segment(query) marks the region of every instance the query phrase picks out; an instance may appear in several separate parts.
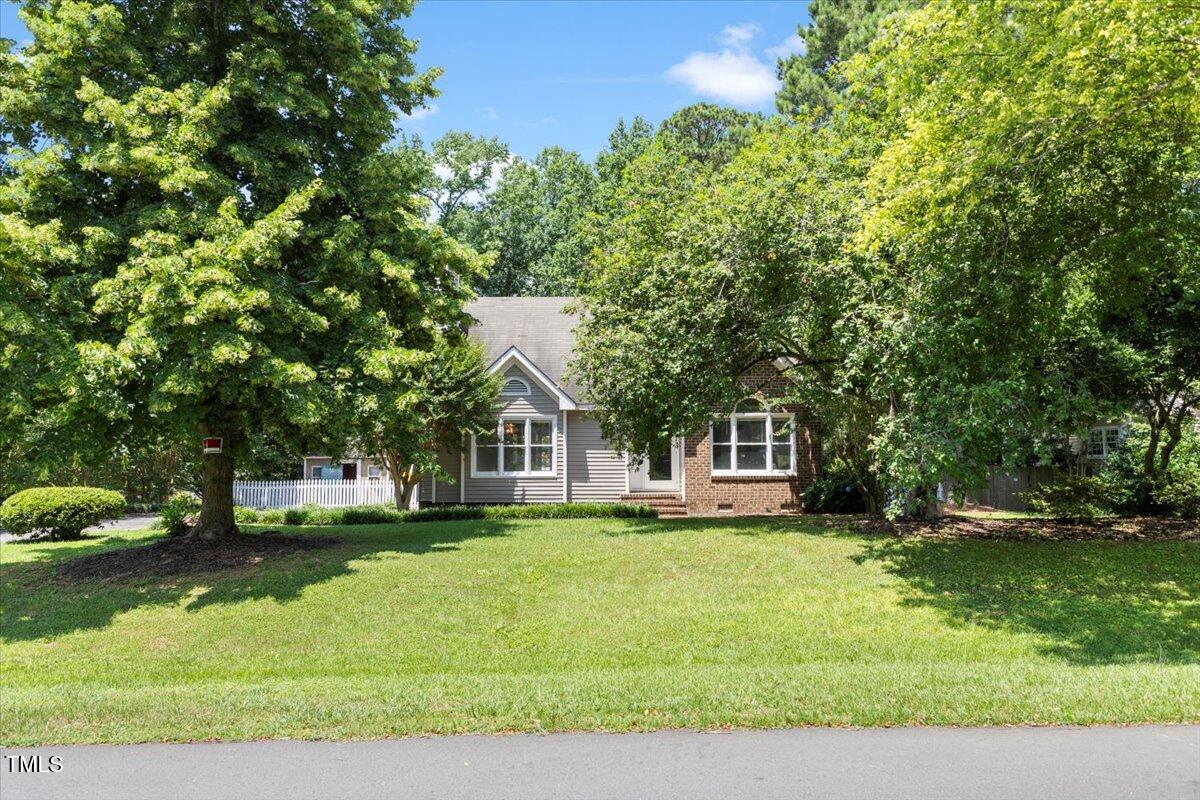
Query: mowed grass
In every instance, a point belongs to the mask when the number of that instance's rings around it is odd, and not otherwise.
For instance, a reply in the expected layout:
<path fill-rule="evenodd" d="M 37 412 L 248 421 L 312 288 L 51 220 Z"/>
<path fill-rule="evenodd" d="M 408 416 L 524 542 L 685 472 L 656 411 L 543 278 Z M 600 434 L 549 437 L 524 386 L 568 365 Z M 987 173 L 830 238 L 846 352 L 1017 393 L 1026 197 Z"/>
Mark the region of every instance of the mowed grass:
<path fill-rule="evenodd" d="M 1 740 L 7 744 L 261 738 L 363 738 L 429 733 L 748 726 L 1192 722 L 1200 720 L 1200 546 L 1193 542 L 1039 542 L 900 540 L 823 528 L 802 519 L 482 521 L 288 530 L 298 535 L 337 535 L 343 544 L 224 574 L 123 583 L 71 583 L 54 575 L 54 565 L 73 556 L 149 541 L 154 533 L 120 534 L 75 543 L 3 545 Z"/>

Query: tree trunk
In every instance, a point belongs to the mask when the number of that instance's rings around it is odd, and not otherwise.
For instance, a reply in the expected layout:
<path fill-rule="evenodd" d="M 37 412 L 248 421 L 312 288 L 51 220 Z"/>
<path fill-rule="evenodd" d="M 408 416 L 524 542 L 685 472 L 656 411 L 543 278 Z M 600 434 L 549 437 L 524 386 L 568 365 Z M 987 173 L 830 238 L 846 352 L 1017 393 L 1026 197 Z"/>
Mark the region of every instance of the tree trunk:
<path fill-rule="evenodd" d="M 408 509 L 411 502 L 413 492 L 421 477 L 413 463 L 402 469 L 398 455 L 385 449 L 380 452 L 379 456 L 384 462 L 393 479 L 394 499 L 397 509 L 403 511 Z"/>
<path fill-rule="evenodd" d="M 936 486 L 932 487 L 926 485 L 922 485 L 911 491 L 908 497 L 907 507 L 904 516 L 910 519 L 929 521 L 937 519 L 940 515 L 940 508 L 937 496 Z"/>
<path fill-rule="evenodd" d="M 414 490 L 419 480 L 414 467 L 410 466 L 405 472 L 405 479 L 402 484 L 400 503 L 399 510 L 407 510 L 410 506 Z"/>
<path fill-rule="evenodd" d="M 200 541 L 213 541 L 234 536 L 239 532 L 234 517 L 233 493 L 234 459 L 230 451 L 231 441 L 227 433 L 202 425 L 201 436 L 223 436 L 222 453 L 204 455 L 202 461 L 202 505 L 197 523 L 187 533 L 188 538 Z"/>
<path fill-rule="evenodd" d="M 1146 414 L 1149 427 L 1149 440 L 1143 458 L 1143 477 L 1148 482 L 1153 479 L 1157 463 L 1156 458 L 1160 434 L 1161 420 L 1157 410 L 1152 410 Z"/>

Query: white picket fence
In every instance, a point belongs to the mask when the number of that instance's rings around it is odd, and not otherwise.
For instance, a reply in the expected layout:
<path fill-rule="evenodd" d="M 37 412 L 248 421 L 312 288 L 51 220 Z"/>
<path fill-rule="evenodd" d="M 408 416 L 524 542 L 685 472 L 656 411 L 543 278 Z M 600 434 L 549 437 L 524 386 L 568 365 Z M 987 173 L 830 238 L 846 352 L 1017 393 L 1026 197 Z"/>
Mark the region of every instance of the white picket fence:
<path fill-rule="evenodd" d="M 358 479 L 352 480 L 234 481 L 234 505 L 256 508 L 283 508 L 311 505 L 330 507 L 394 503 L 393 483 L 389 480 L 379 480 Z"/>

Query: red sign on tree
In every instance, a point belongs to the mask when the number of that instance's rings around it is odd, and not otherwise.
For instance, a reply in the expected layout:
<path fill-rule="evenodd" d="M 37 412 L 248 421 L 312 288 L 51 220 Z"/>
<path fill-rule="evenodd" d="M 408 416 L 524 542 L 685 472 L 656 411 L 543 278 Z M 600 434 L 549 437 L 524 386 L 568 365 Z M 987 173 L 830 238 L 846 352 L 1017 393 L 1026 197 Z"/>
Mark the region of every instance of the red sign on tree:
<path fill-rule="evenodd" d="M 211 438 L 205 438 L 202 440 L 203 452 L 205 454 L 218 454 L 222 452 L 222 446 L 223 442 L 222 438 L 216 437 Z"/>

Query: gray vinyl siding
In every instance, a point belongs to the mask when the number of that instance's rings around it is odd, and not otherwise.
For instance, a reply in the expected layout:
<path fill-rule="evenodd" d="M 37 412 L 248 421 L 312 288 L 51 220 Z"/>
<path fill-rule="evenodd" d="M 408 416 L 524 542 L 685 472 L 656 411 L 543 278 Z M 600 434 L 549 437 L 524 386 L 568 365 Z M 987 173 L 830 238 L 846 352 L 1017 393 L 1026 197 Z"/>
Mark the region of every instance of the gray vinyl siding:
<path fill-rule="evenodd" d="M 530 384 L 531 394 L 526 396 L 501 398 L 500 415 L 526 415 L 552 417 L 556 420 L 556 452 L 555 475 L 546 477 L 471 477 L 471 453 L 467 451 L 465 477 L 465 500 L 469 503 L 512 503 L 561 502 L 563 498 L 564 454 L 562 413 L 558 410 L 558 400 L 544 391 L 516 365 L 505 372 L 505 378 L 518 377 Z M 438 496 L 440 502 L 442 489 L 439 483 Z"/>
<path fill-rule="evenodd" d="M 598 422 L 588 414 L 581 412 L 569 413 L 567 437 L 567 452 L 569 483 L 569 496 L 572 501 L 617 501 L 626 489 L 626 464 L 622 454 L 613 450 L 612 445 L 602 435 Z"/>
<path fill-rule="evenodd" d="M 460 471 L 460 461 L 459 454 L 455 452 L 443 451 L 438 454 L 438 463 L 447 473 L 456 479 L 452 482 L 440 477 L 437 481 L 436 492 L 436 500 L 438 504 L 448 503 L 452 504 L 460 502 L 460 488 L 457 481 Z"/>

